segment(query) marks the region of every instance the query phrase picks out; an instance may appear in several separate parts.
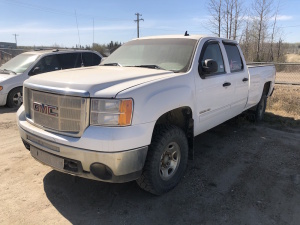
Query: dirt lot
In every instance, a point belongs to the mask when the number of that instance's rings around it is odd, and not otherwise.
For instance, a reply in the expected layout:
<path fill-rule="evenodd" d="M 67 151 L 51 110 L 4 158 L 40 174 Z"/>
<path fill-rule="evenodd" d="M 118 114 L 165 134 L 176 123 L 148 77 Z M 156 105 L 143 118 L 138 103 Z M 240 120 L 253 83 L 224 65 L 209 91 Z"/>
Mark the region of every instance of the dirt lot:
<path fill-rule="evenodd" d="M 180 184 L 171 192 L 159 197 L 153 196 L 139 189 L 135 182 L 120 184 L 112 184 L 93 181 L 74 177 L 57 172 L 35 161 L 24 147 L 19 137 L 15 116 L 16 112 L 0 106 L 0 152 L 1 156 L 0 169 L 0 224 L 140 224 L 270 224 L 300 224 L 300 133 L 299 120 L 269 113 L 266 118 L 267 122 L 257 125 L 246 120 L 242 117 L 232 120 L 198 136 L 195 145 L 195 161 L 190 161 L 185 176 Z"/>

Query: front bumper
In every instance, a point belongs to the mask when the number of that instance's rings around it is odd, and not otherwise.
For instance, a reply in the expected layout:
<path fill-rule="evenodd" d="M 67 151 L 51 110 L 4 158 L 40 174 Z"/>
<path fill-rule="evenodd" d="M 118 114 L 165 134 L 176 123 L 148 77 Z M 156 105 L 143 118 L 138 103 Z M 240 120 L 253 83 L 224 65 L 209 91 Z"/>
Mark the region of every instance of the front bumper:
<path fill-rule="evenodd" d="M 34 126 L 26 121 L 25 119 L 23 107 L 21 107 L 17 113 L 19 130 L 21 138 L 25 142 L 25 146 L 30 149 L 32 156 L 39 161 L 59 171 L 90 179 L 106 181 L 107 182 L 125 182 L 137 179 L 140 175 L 142 171 L 147 154 L 148 148 L 148 141 L 142 138 L 145 144 L 128 149 L 122 149 L 122 146 L 128 146 L 126 142 L 118 144 L 118 150 L 116 146 L 103 144 L 103 138 L 107 138 L 107 142 L 114 141 L 118 142 L 118 140 L 110 139 L 111 135 L 101 136 L 102 128 L 98 127 L 101 131 L 90 136 L 90 141 L 86 140 L 84 142 L 86 143 L 85 148 L 79 147 L 83 145 L 81 138 L 68 137 L 48 132 Z M 139 136 L 148 135 L 148 128 L 141 129 L 139 126 L 139 135 L 136 136 L 136 142 L 140 144 Z M 93 151 L 93 149 L 96 142 L 98 142 L 98 149 Z M 132 137 L 128 139 L 134 139 L 135 132 L 131 132 Z M 125 138 L 129 133 L 123 130 Z M 107 146 L 107 148 L 103 148 L 103 146 Z M 113 137 L 117 135 L 112 135 Z"/>

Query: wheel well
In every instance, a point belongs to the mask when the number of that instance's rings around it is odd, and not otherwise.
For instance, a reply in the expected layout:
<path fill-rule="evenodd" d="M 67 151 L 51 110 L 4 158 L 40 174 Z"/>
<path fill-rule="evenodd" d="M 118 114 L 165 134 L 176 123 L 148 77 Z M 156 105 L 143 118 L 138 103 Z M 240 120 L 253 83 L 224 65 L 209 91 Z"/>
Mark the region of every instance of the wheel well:
<path fill-rule="evenodd" d="M 167 112 L 161 116 L 159 118 L 156 122 L 155 126 L 161 124 L 171 124 L 176 126 L 182 129 L 185 133 L 188 140 L 189 150 L 189 159 L 193 159 L 194 151 L 194 122 L 192 114 L 192 111 L 190 107 L 180 107 Z"/>
<path fill-rule="evenodd" d="M 268 83 L 267 81 L 264 85 L 263 92 L 264 95 L 265 93 L 265 97 L 266 95 L 267 97 L 270 90 L 271 84 L 270 80 Z"/>
<path fill-rule="evenodd" d="M 23 89 L 23 86 L 18 86 L 13 88 L 7 93 L 9 94 L 14 90 L 19 88 Z"/>

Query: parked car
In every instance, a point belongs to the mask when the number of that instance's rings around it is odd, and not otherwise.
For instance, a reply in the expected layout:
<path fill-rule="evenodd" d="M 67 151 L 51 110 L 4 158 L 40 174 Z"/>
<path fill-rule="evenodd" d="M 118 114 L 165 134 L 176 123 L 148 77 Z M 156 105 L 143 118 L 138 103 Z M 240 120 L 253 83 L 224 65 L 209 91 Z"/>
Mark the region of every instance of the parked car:
<path fill-rule="evenodd" d="M 17 112 L 19 132 L 25 145 L 35 159 L 59 171 L 86 178 L 109 182 L 125 182 L 135 180 L 142 189 L 157 195 L 163 194 L 176 186 L 184 174 L 189 158 L 193 158 L 194 148 L 194 137 L 249 109 L 253 110 L 257 120 L 262 120 L 265 110 L 267 98 L 272 94 L 275 78 L 275 65 L 247 67 L 242 51 L 236 41 L 213 37 L 175 35 L 135 39 L 121 46 L 98 67 L 87 69 L 74 69 L 63 72 L 58 71 L 33 77 L 24 82 L 24 104 Z"/>
<path fill-rule="evenodd" d="M 23 94 L 22 87 L 24 81 L 30 77 L 35 75 L 53 71 L 81 67 L 86 67 L 98 65 L 100 64 L 102 57 L 98 52 L 86 50 L 59 50 L 45 50 L 29 52 L 23 53 L 15 57 L 0 67 L 0 106 L 7 104 L 7 106 L 12 107 L 18 107 L 22 104 L 23 100 L 22 96 Z"/>

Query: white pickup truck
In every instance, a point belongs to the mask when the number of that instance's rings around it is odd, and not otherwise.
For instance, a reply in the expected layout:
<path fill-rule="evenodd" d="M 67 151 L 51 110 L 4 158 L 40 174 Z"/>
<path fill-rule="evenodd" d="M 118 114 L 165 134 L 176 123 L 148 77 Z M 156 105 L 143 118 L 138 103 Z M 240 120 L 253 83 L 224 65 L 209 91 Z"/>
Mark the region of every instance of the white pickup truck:
<path fill-rule="evenodd" d="M 125 182 L 135 180 L 142 189 L 157 195 L 163 194 L 176 186 L 184 174 L 189 158 L 193 158 L 194 146 L 194 136 L 216 126 L 248 109 L 253 109 L 257 120 L 262 120 L 267 98 L 273 91 L 275 76 L 275 67 L 271 65 L 267 66 L 247 67 L 241 50 L 237 42 L 220 38 L 192 35 L 171 35 L 136 39 L 123 45 L 105 60 L 100 66 L 67 70 L 48 73 L 33 77 L 24 82 L 24 103 L 17 113 L 20 134 L 26 148 L 30 150 L 32 156 L 42 163 L 50 166 L 56 170 L 82 177 L 109 182 Z"/>

